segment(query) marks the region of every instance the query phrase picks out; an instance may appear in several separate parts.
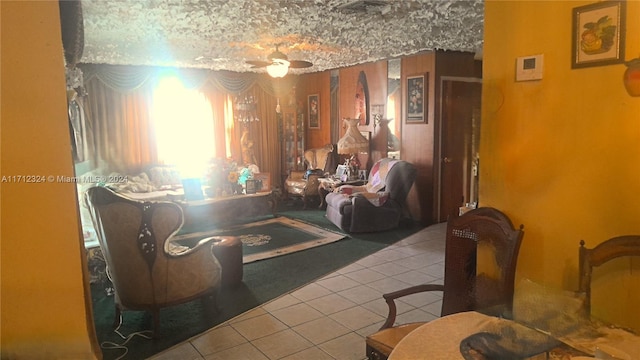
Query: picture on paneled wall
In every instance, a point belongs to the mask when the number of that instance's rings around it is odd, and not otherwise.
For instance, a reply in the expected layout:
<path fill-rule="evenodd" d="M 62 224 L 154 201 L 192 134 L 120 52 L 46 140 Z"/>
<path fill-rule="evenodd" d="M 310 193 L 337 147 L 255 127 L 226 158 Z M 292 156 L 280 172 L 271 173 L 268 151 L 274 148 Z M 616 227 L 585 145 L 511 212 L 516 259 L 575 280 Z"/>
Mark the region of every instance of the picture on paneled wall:
<path fill-rule="evenodd" d="M 428 73 L 423 75 L 411 76 L 407 76 L 407 84 L 406 121 L 408 123 L 426 123 L 426 116 L 427 102 L 426 100 L 428 93 L 426 86 L 428 83 Z"/>
<path fill-rule="evenodd" d="M 319 114 L 319 94 L 308 95 L 308 129 L 320 129 Z"/>
<path fill-rule="evenodd" d="M 577 68 L 615 64 L 624 62 L 626 1 L 606 1 L 573 8 L 572 39 L 572 68 Z"/>

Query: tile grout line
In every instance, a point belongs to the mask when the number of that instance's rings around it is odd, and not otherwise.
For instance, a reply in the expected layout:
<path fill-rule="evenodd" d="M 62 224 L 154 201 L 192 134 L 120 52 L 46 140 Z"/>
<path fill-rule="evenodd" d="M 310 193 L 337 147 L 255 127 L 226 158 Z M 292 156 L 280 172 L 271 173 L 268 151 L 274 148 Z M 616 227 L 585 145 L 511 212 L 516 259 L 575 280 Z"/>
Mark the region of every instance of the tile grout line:
<path fill-rule="evenodd" d="M 381 299 L 362 300 L 356 301 L 339 293 L 361 287 L 383 293 L 387 291 L 381 288 L 387 283 L 414 285 L 395 277 L 416 271 L 423 274 L 436 282 L 442 282 L 442 275 L 440 270 L 433 271 L 437 267 L 443 267 L 444 251 L 440 243 L 444 243 L 444 232 L 430 227 L 419 232 L 389 246 L 297 288 L 270 301 L 224 322 L 208 331 L 228 326 L 240 335 L 245 342 L 203 356 L 194 343 L 195 337 L 187 341 L 203 359 L 223 352 L 241 346 L 248 344 L 267 359 L 275 360 L 291 357 L 297 359 L 301 357 L 294 356 L 316 348 L 329 358 L 336 359 L 336 355 L 326 351 L 321 345 L 325 345 L 344 337 L 353 336 L 362 339 L 364 348 L 364 337 L 361 333 L 366 332 L 367 328 L 379 326 L 387 316 L 372 310 L 375 303 Z M 310 344 L 302 349 L 276 359 L 271 359 L 262 349 L 255 345 L 256 340 L 284 332 L 289 331 Z M 322 319 L 328 319 L 349 330 L 345 334 L 337 335 L 317 343 L 294 328 Z M 250 340 L 232 325 L 254 319 L 267 314 L 285 327 L 267 335 Z M 352 329 L 332 317 L 341 312 L 359 308 L 367 311 L 383 319 L 356 329 Z M 287 308 L 304 305 L 321 315 L 290 326 L 273 313 L 279 311 L 286 312 Z M 345 308 L 327 314 L 309 303 L 328 296 L 337 296 L 351 303 Z M 437 298 L 419 306 L 404 302 L 402 314 L 418 310 L 438 318 L 425 308 L 442 300 Z M 419 264 L 420 258 L 430 254 L 440 260 L 415 268 L 406 266 L 407 259 L 417 258 L 413 261 Z M 373 267 L 398 265 L 403 268 L 400 272 L 385 273 Z M 282 307 L 278 307 L 267 310 L 278 301 L 285 301 Z M 346 280 L 348 284 L 343 288 L 337 283 Z M 291 297 L 295 303 L 286 303 L 286 297 Z M 365 358 L 363 354 L 352 360 L 360 360 Z M 255 315 L 243 318 L 254 311 Z M 309 288 L 308 293 L 304 294 L 304 288 Z M 424 270 L 432 266 L 432 271 Z M 380 286 L 372 285 L 380 281 Z M 368 277 L 377 279 L 367 281 Z M 363 305 L 369 305 L 369 309 Z"/>

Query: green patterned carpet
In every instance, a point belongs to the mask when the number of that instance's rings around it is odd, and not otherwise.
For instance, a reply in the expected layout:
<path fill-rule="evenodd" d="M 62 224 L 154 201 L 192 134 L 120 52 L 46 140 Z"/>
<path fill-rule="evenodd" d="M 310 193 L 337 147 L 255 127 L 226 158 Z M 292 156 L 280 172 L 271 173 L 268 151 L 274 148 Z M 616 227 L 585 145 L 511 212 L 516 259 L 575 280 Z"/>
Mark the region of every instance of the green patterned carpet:
<path fill-rule="evenodd" d="M 223 288 L 218 298 L 220 311 L 212 314 L 199 300 L 161 310 L 161 322 L 159 338 L 151 340 L 136 336 L 127 343 L 128 352 L 122 359 L 143 359 L 181 342 L 257 306 L 302 286 L 377 251 L 418 231 L 423 227 L 411 221 L 405 221 L 397 230 L 380 233 L 354 234 L 342 240 L 280 256 L 245 264 L 243 281 L 241 285 L 231 288 Z M 120 344 L 124 342 L 112 329 L 114 314 L 113 297 L 106 295 L 102 284 L 92 284 L 92 290 L 94 319 L 99 342 L 109 341 Z M 324 217 L 324 210 L 301 210 L 301 204 L 293 202 L 281 203 L 277 215 L 301 220 L 335 232 L 340 231 Z M 124 335 L 151 329 L 151 315 L 144 312 L 136 311 L 125 311 L 123 317 L 123 324 L 119 331 Z M 104 360 L 116 359 L 124 353 L 123 349 L 103 349 Z"/>

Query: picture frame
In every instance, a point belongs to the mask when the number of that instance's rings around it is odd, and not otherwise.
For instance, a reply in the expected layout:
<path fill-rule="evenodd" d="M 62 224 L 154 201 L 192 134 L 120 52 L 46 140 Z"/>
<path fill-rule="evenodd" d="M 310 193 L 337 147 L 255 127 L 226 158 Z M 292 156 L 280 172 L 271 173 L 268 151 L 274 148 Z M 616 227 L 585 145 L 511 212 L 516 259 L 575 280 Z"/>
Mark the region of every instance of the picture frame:
<path fill-rule="evenodd" d="M 336 178 L 337 178 L 342 180 L 343 176 L 346 176 L 347 172 L 347 166 L 342 164 L 338 164 L 336 170 Z"/>
<path fill-rule="evenodd" d="M 253 179 L 247 179 L 245 183 L 245 193 L 248 194 L 254 194 L 258 191 L 257 186 L 262 181 Z"/>
<path fill-rule="evenodd" d="M 406 118 L 405 122 L 408 124 L 417 123 L 427 123 L 428 93 L 429 73 L 419 75 L 409 76 L 406 79 L 406 91 L 405 114 Z"/>
<path fill-rule="evenodd" d="M 372 104 L 371 107 L 371 116 L 374 123 L 374 127 L 380 125 L 381 120 L 385 118 L 386 117 L 384 111 L 385 105 L 383 104 Z"/>
<path fill-rule="evenodd" d="M 319 106 L 319 94 L 314 94 L 312 95 L 308 95 L 308 129 L 320 129 Z"/>
<path fill-rule="evenodd" d="M 204 196 L 201 179 L 197 178 L 183 178 L 182 181 L 184 196 L 186 201 L 194 201 L 203 200 Z"/>
<path fill-rule="evenodd" d="M 624 63 L 626 23 L 626 1 L 604 1 L 573 8 L 572 14 L 572 69 L 580 68 Z"/>
<path fill-rule="evenodd" d="M 358 172 L 358 180 L 361 180 L 366 181 L 367 179 L 367 170 L 365 169 L 359 169 Z"/>
<path fill-rule="evenodd" d="M 253 180 L 255 180 L 261 182 L 262 186 L 259 190 L 256 187 L 256 192 L 266 192 L 271 191 L 271 180 L 270 173 L 266 172 L 260 172 L 262 173 L 257 173 L 253 174 Z"/>

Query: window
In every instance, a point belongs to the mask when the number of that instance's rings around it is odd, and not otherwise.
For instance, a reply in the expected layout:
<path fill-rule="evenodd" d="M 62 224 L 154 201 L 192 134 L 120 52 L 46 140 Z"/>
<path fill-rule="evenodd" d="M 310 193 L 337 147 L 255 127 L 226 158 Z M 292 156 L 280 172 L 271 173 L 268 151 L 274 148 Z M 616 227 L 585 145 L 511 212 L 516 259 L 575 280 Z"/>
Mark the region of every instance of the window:
<path fill-rule="evenodd" d="M 199 177 L 203 174 L 207 161 L 214 156 L 215 142 L 213 123 L 213 116 L 210 103 L 204 95 L 197 90 L 185 88 L 179 78 L 173 75 L 168 75 L 161 78 L 154 93 L 152 113 L 155 125 L 155 130 L 157 149 L 157 155 L 160 162 L 178 166 L 182 177 Z"/>

